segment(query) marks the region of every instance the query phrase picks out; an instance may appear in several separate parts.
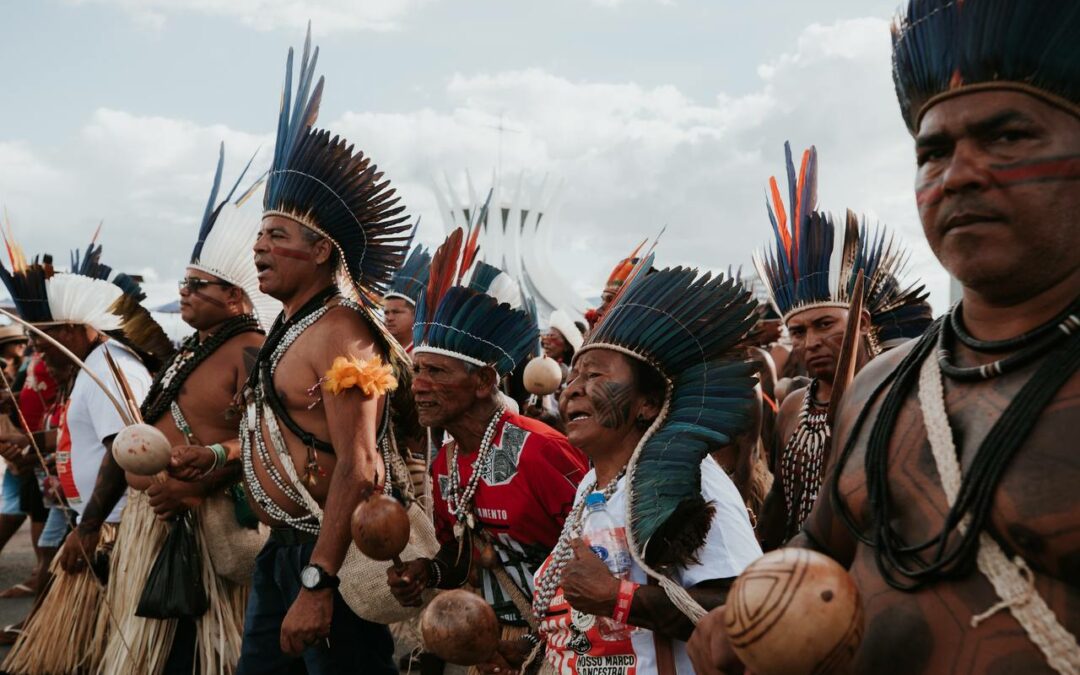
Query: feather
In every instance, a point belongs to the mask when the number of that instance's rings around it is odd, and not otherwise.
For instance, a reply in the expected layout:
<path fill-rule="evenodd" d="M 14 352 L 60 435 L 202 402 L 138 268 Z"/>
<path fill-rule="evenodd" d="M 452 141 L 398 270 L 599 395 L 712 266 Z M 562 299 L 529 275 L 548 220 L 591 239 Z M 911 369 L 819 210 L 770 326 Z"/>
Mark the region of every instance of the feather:
<path fill-rule="evenodd" d="M 427 311 L 422 314 L 427 322 L 433 321 L 435 312 L 443 297 L 454 283 L 461 249 L 463 233 L 461 228 L 456 228 L 438 249 L 432 259 L 430 276 L 424 298 Z"/>
<path fill-rule="evenodd" d="M 580 352 L 600 347 L 629 351 L 656 368 L 671 385 L 665 406 L 666 416 L 656 422 L 647 440 L 635 450 L 630 469 L 630 542 L 637 554 L 654 563 L 666 553 L 684 565 L 703 544 L 709 516 L 700 495 L 700 464 L 705 455 L 749 427 L 753 403 L 754 365 L 744 362 L 739 344 L 754 324 L 757 306 L 738 282 L 730 277 L 715 277 L 686 268 L 669 268 L 648 275 L 638 274 L 628 282 L 590 334 Z"/>
<path fill-rule="evenodd" d="M 1074 105 L 1080 102 L 1080 68 L 1076 53 L 1076 37 L 1080 32 L 1080 5 L 1074 2 L 1005 2 L 1001 0 L 981 0 L 977 2 L 957 2 L 949 0 L 909 0 L 907 7 L 893 22 L 892 31 L 894 83 L 903 117 L 913 135 L 925 106 L 934 97 L 958 88 L 983 85 L 993 82 L 1018 83 L 1028 90 L 1040 90 Z"/>
<path fill-rule="evenodd" d="M 471 226 L 467 242 L 462 253 L 457 279 L 458 284 L 462 283 L 465 274 L 473 267 L 479 252 L 478 240 L 481 232 L 486 226 L 488 210 L 494 189 L 490 189 L 488 193 L 486 200 L 479 212 L 475 221 Z"/>

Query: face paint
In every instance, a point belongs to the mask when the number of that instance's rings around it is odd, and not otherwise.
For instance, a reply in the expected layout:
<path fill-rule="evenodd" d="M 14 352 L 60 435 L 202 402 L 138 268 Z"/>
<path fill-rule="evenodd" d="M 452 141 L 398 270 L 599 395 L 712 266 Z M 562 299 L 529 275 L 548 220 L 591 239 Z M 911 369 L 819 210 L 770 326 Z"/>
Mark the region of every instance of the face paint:
<path fill-rule="evenodd" d="M 589 397 L 595 412 L 597 422 L 603 427 L 609 429 L 617 429 L 623 426 L 629 421 L 632 392 L 631 387 L 627 384 L 612 382 L 603 382 L 589 392 Z"/>
<path fill-rule="evenodd" d="M 1080 179 L 1080 153 L 1061 156 L 1049 157 L 1004 164 L 997 164 L 991 165 L 991 173 L 997 186 L 1005 186 L 1029 183 L 1074 180 Z"/>
<path fill-rule="evenodd" d="M 943 195 L 942 185 L 940 180 L 934 180 L 926 183 L 916 188 L 916 198 L 917 206 L 922 207 L 924 206 L 935 205 L 941 202 Z"/>
<path fill-rule="evenodd" d="M 1080 180 L 1080 153 L 1069 155 L 1049 157 L 1004 164 L 991 164 L 988 172 L 991 179 L 991 189 L 998 189 L 1015 185 L 1061 181 Z M 916 188 L 916 200 L 919 207 L 939 204 L 945 194 L 941 179 L 934 179 Z"/>
<path fill-rule="evenodd" d="M 226 304 L 200 291 L 192 291 L 192 295 L 197 297 L 201 300 L 210 304 L 220 309 L 226 308 Z"/>
<path fill-rule="evenodd" d="M 310 253 L 298 250 L 275 246 L 271 248 L 271 254 L 277 256 L 285 257 L 303 261 L 311 261 L 313 257 Z"/>

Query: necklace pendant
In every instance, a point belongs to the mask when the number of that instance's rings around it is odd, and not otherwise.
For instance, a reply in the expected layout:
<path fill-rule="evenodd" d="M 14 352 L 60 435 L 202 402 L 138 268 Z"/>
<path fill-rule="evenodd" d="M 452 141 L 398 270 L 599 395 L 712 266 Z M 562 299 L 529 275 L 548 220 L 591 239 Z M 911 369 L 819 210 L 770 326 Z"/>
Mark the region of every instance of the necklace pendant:
<path fill-rule="evenodd" d="M 305 484 L 309 487 L 314 487 L 319 476 L 324 475 L 317 462 L 317 455 L 315 449 L 308 447 L 308 461 L 305 468 Z"/>
<path fill-rule="evenodd" d="M 464 535 L 465 526 L 461 522 L 456 522 L 453 527 L 453 530 L 455 538 L 456 539 L 460 540 Z"/>
<path fill-rule="evenodd" d="M 475 530 L 476 528 L 475 516 L 471 513 L 466 514 L 466 523 L 467 527 L 471 530 Z"/>

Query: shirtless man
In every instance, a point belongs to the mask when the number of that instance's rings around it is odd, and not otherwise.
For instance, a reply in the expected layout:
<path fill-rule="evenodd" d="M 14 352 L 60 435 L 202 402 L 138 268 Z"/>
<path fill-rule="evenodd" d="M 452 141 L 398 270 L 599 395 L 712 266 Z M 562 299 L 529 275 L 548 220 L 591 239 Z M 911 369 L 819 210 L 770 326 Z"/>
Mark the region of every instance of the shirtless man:
<path fill-rule="evenodd" d="M 794 390 L 784 399 L 776 416 L 775 437 L 767 441 L 771 447 L 774 481 L 762 511 L 758 529 L 765 550 L 775 549 L 797 533 L 802 521 L 798 509 L 792 507 L 805 497 L 808 502 L 804 508 L 804 518 L 816 497 L 821 478 L 820 472 L 803 473 L 791 470 L 792 463 L 785 464 L 785 458 L 794 453 L 808 453 L 806 445 L 821 442 L 819 461 L 824 462 L 829 446 L 828 430 L 824 418 L 830 401 L 840 348 L 850 310 L 837 307 L 815 307 L 793 314 L 786 323 L 795 349 L 805 354 L 806 367 L 812 379 L 810 386 Z M 860 333 L 865 336 L 870 328 L 869 316 L 865 312 L 859 324 Z M 803 444 L 798 448 L 792 447 L 792 439 L 798 427 L 805 433 L 800 438 Z M 859 354 L 860 365 L 869 359 L 865 347 L 860 347 Z"/>
<path fill-rule="evenodd" d="M 261 210 L 234 206 L 226 202 L 205 214 L 191 260 L 179 285 L 181 319 L 196 330 L 156 377 L 141 408 L 144 421 L 162 431 L 174 449 L 168 476 L 164 481 L 128 473 L 129 504 L 122 517 L 113 582 L 125 585 L 144 583 L 157 556 L 135 551 L 127 544 L 136 539 L 140 548 L 164 544 L 168 521 L 189 510 L 195 513 L 194 525 L 201 545 L 220 533 L 203 529 L 214 516 L 205 509 L 223 509 L 233 518 L 241 475 L 238 400 L 265 337 L 259 321 L 272 322 L 276 303 L 260 293 L 249 247 L 256 237 Z M 232 571 L 214 567 L 215 557 L 209 557 L 215 591 L 207 596 L 219 603 L 198 619 L 148 619 L 135 616 L 136 605 L 120 606 L 139 598 L 120 592 L 111 596 L 123 630 L 113 632 L 104 659 L 103 672 L 233 672 L 240 651 L 241 624 L 227 625 L 243 614 L 247 595 L 224 577 Z M 221 542 L 251 549 L 260 538 L 249 522 L 248 528 L 233 538 L 254 540 Z M 172 648 L 143 649 L 145 643 L 170 638 Z M 232 498 L 223 502 L 206 500 L 222 493 Z M 209 200 L 217 203 L 216 187 Z M 257 318 L 253 298 L 262 312 Z"/>
<path fill-rule="evenodd" d="M 758 529 L 766 551 L 777 547 L 796 535 L 817 499 L 831 447 L 829 409 L 857 276 L 863 273 L 862 312 L 856 324 L 855 373 L 880 352 L 882 339 L 920 336 L 930 323 L 924 288 L 916 284 L 904 285 L 899 281 L 907 255 L 883 226 L 870 227 L 849 209 L 842 227 L 834 224 L 830 215 L 816 211 L 816 148 L 804 151 L 801 171 L 796 175 L 789 144 L 785 144 L 788 176 L 799 175 L 798 183 L 791 188 L 802 198 L 790 210 L 791 233 L 786 230 L 784 208 L 775 179 L 769 181 L 774 201 L 768 206 L 776 238 L 776 249 L 754 257 L 771 301 L 781 315 L 792 342 L 794 354 L 798 354 L 812 378 L 808 386 L 793 390 L 784 398 L 778 413 L 770 453 L 775 480 Z M 829 255 L 802 256 L 793 242 L 815 251 L 834 251 L 840 262 L 836 270 Z"/>
<path fill-rule="evenodd" d="M 1032 6 L 1014 2 L 997 25 L 968 26 L 979 14 L 937 2 L 912 4 L 894 39 L 897 85 L 905 118 L 916 140 L 918 205 L 926 239 L 945 268 L 963 284 L 963 302 L 931 328 L 925 340 L 905 345 L 873 361 L 857 378 L 837 419 L 838 476 L 833 472 L 802 534 L 791 543 L 821 550 L 849 568 L 865 603 L 865 633 L 853 669 L 860 673 L 1017 673 L 1078 672 L 1080 655 L 1075 636 L 1080 629 L 1080 539 L 1080 499 L 1075 492 L 1080 476 L 1073 443 L 1080 389 L 1077 299 L 1080 295 L 1080 198 L 1075 179 L 1080 137 L 1076 32 L 1080 27 L 1076 1 Z M 946 555 L 957 554 L 962 535 L 944 521 L 950 510 L 940 475 L 955 475 L 956 463 L 933 447 L 949 446 L 941 432 L 953 438 L 963 484 L 985 498 L 967 510 L 976 539 L 971 550 L 951 560 L 938 558 L 929 546 L 920 561 L 899 553 L 904 570 L 878 559 L 886 552 L 874 541 L 883 527 L 910 546 L 943 534 L 947 538 Z M 734 665 L 723 631 L 723 610 L 717 610 L 700 623 L 691 645 L 698 673 L 730 672 Z M 972 53 L 968 39 L 990 40 L 978 52 L 1009 68 L 980 71 L 975 64 L 953 65 L 948 54 Z M 1005 555 L 1002 578 L 974 563 L 977 549 L 989 556 Z M 950 429 L 926 422 L 920 407 L 944 404 Z M 995 585 L 1008 574 L 1020 592 L 1005 604 Z M 1002 439 L 997 425 L 1017 413 L 1020 424 L 1013 439 Z M 952 83 L 943 91 L 919 91 L 911 72 L 919 70 L 919 82 Z M 1029 37 L 1020 44 L 1003 41 L 1013 25 L 1023 25 Z M 944 400 L 920 383 L 943 380 Z M 1040 633 L 1057 653 L 1045 653 L 1031 639 Z M 951 77 L 925 78 L 927 66 L 954 73 Z M 1069 64 L 1062 70 L 1043 74 L 1037 69 L 1048 63 Z M 885 443 L 870 442 L 871 430 L 881 423 Z M 935 358 L 940 330 L 948 352 Z M 996 457 L 1008 457 L 997 472 L 988 472 Z M 1033 613 L 1041 627 L 1028 628 Z M 933 50 L 912 56 L 908 50 Z"/>
<path fill-rule="evenodd" d="M 367 308 L 342 298 L 337 282 L 340 277 L 350 292 L 365 300 L 382 295 L 407 251 L 409 229 L 376 170 L 360 152 L 353 155 L 344 138 L 330 143 L 329 132 L 312 129 L 322 88 L 322 80 L 311 90 L 314 62 L 309 66 L 305 47 L 298 90 L 312 98 L 297 102 L 298 118 L 282 115 L 273 165 L 267 183 L 263 220 L 253 250 L 261 290 L 283 303 L 283 312 L 270 331 L 253 373 L 243 427 L 244 482 L 258 518 L 274 529 L 256 564 L 238 672 L 244 675 L 285 672 L 299 656 L 310 674 L 355 672 L 394 673 L 393 644 L 387 627 L 362 620 L 351 611 L 337 590 L 339 568 L 351 544 L 350 521 L 362 484 L 381 483 L 386 475 L 376 442 L 391 385 L 374 384 L 371 396 L 355 385 L 333 393 L 323 386 L 337 357 L 368 363 L 388 361 L 407 389 L 404 355 Z M 323 513 L 321 519 L 312 513 L 311 499 Z"/>

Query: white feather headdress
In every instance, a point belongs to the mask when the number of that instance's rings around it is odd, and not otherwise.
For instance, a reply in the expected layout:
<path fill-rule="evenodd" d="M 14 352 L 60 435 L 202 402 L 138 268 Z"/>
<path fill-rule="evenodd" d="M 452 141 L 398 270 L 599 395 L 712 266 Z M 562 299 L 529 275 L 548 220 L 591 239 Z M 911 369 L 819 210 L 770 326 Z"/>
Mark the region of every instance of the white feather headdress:
<path fill-rule="evenodd" d="M 281 304 L 260 291 L 252 248 L 256 240 L 262 217 L 261 198 L 251 198 L 262 193 L 262 180 L 258 181 L 234 202 L 232 196 L 247 171 L 246 166 L 229 193 L 219 205 L 217 200 L 224 160 L 224 148 L 222 143 L 213 186 L 189 266 L 219 278 L 242 289 L 252 303 L 255 316 L 264 329 L 268 329 L 281 310 Z"/>
<path fill-rule="evenodd" d="M 584 342 L 584 338 L 578 327 L 576 326 L 568 313 L 559 309 L 555 309 L 551 314 L 549 320 L 550 327 L 560 333 L 576 353 L 582 346 Z"/>
<path fill-rule="evenodd" d="M 114 312 L 114 305 L 124 292 L 116 285 L 104 279 L 97 279 L 77 274 L 59 273 L 45 280 L 45 285 L 52 322 L 89 325 L 100 332 L 120 330 L 123 326 L 122 317 Z"/>

